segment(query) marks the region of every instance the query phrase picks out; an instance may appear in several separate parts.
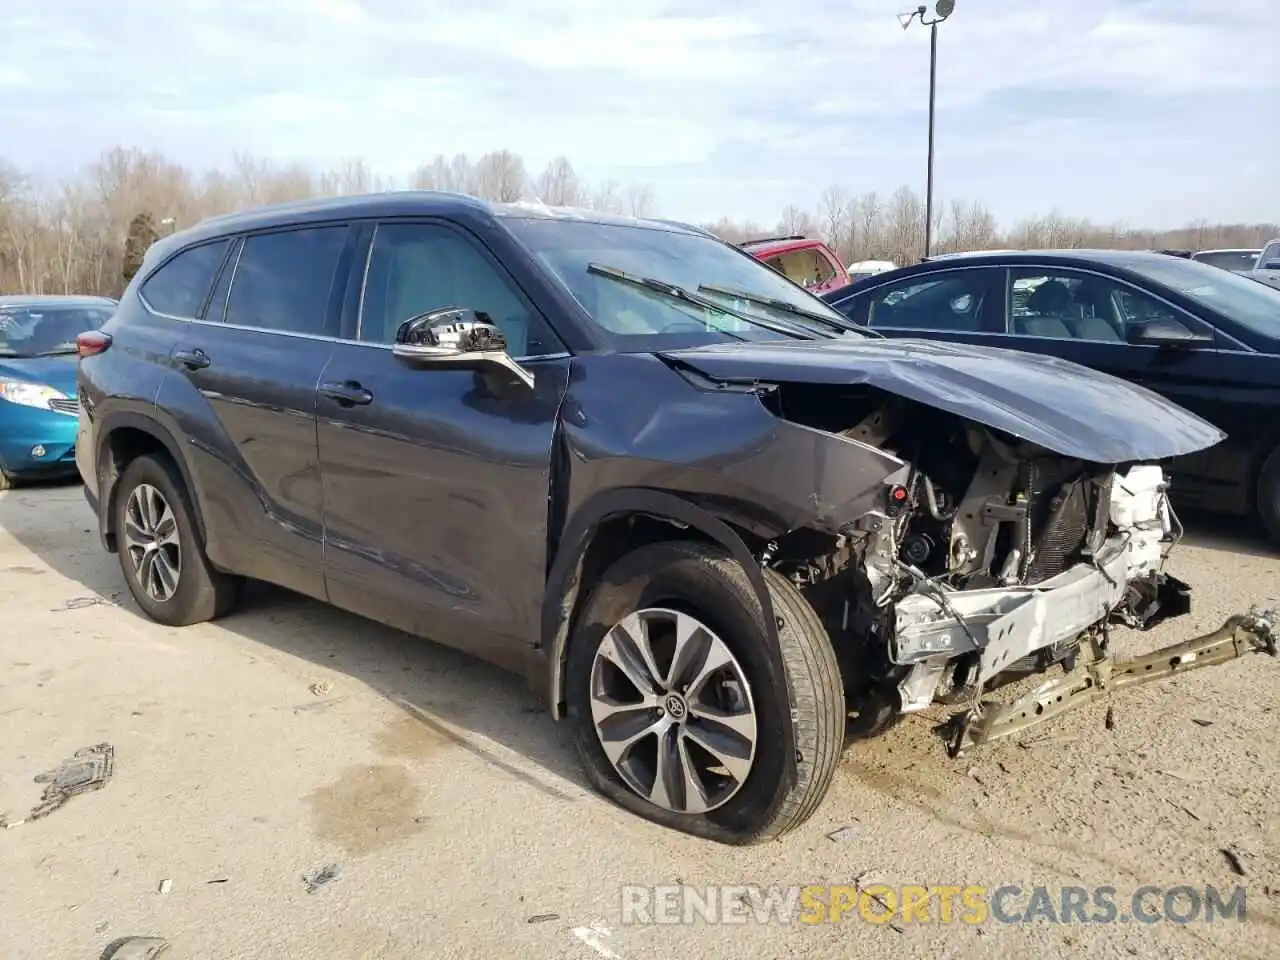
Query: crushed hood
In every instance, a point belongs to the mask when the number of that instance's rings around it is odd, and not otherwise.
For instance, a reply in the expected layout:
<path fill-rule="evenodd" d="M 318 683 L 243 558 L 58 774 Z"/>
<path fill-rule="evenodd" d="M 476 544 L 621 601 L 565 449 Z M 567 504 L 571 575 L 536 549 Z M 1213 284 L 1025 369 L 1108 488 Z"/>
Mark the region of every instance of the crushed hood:
<path fill-rule="evenodd" d="M 1017 351 L 938 341 L 867 339 L 734 343 L 663 352 L 662 358 L 687 365 L 705 376 L 718 381 L 867 385 L 959 416 L 1037 444 L 1061 455 L 1103 464 L 1161 460 L 1200 451 L 1219 443 L 1227 435 L 1215 426 L 1145 388 L 1068 361 Z"/>

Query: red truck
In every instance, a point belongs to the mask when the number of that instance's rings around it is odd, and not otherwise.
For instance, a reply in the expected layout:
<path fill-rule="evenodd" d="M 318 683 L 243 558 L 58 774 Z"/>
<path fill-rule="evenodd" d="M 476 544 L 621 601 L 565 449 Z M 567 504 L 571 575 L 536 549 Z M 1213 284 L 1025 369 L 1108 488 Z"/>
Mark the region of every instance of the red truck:
<path fill-rule="evenodd" d="M 738 244 L 741 248 L 798 284 L 817 294 L 840 288 L 852 282 L 848 272 L 838 256 L 820 239 L 796 236 L 767 238 L 748 241 Z"/>

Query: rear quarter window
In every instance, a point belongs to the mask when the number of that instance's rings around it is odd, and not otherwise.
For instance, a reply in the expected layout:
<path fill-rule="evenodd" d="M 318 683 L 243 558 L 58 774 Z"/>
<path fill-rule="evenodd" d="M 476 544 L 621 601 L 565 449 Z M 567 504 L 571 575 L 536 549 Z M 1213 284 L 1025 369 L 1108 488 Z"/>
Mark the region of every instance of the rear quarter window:
<path fill-rule="evenodd" d="M 152 311 L 172 317 L 191 319 L 198 317 L 231 242 L 229 238 L 186 249 L 167 261 L 142 284 L 139 293 L 144 302 Z"/>

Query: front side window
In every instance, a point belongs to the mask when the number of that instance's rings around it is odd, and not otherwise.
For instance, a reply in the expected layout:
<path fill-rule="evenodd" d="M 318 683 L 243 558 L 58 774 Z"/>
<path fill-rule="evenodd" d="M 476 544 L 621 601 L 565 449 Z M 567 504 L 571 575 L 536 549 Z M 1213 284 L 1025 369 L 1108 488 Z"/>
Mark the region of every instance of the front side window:
<path fill-rule="evenodd" d="M 1128 341 L 1127 331 L 1132 326 L 1158 320 L 1185 326 L 1184 318 L 1175 308 L 1137 289 L 1102 276 L 1069 270 L 1033 267 L 1012 269 L 1009 274 L 1011 287 L 1009 301 L 1011 310 L 1009 332 L 1016 335 L 1097 342 L 1124 343 Z"/>
<path fill-rule="evenodd" d="M 139 292 L 144 302 L 151 310 L 172 317 L 191 319 L 198 317 L 231 241 L 224 239 L 186 249 L 167 261 L 141 285 Z"/>
<path fill-rule="evenodd" d="M 106 306 L 76 306 L 57 304 L 16 307 L 0 307 L 0 358 L 15 358 L 74 354 L 76 350 L 76 338 L 81 333 L 100 328 L 111 318 L 114 308 Z"/>
<path fill-rule="evenodd" d="M 505 224 L 539 263 L 568 290 L 610 342 L 619 349 L 645 351 L 730 341 L 861 336 L 848 329 L 848 321 L 825 302 L 797 287 L 760 260 L 714 238 L 651 226 L 606 223 L 550 217 L 509 218 Z M 594 265 L 680 289 L 702 302 L 685 302 L 659 291 L 642 288 L 590 269 Z M 765 325 L 750 321 L 758 317 Z"/>
<path fill-rule="evenodd" d="M 1233 273 L 1193 261 L 1151 257 L 1124 263 L 1126 269 L 1175 291 L 1202 306 L 1218 312 L 1250 331 L 1269 338 L 1280 339 L 1280 290 L 1269 286 L 1252 277 Z M 1280 244 L 1276 254 L 1280 257 Z"/>
<path fill-rule="evenodd" d="M 544 356 L 562 352 L 564 348 L 547 325 L 515 290 L 507 278 L 469 239 L 451 228 L 435 224 L 391 223 L 377 225 L 370 251 L 364 286 L 358 338 L 364 341 L 392 344 L 398 327 L 407 319 L 437 309 L 459 307 L 487 315 L 505 334 L 508 353 L 515 358 Z"/>
<path fill-rule="evenodd" d="M 938 274 L 917 275 L 877 288 L 865 295 L 866 322 L 873 329 L 910 329 L 926 331 L 981 332 L 983 311 L 992 295 L 993 272 L 985 269 L 948 271 Z"/>
<path fill-rule="evenodd" d="M 337 316 L 329 309 L 331 292 L 348 230 L 345 225 L 298 229 L 246 237 L 236 265 L 227 301 L 225 321 L 229 324 L 275 331 L 330 336 L 337 336 Z"/>

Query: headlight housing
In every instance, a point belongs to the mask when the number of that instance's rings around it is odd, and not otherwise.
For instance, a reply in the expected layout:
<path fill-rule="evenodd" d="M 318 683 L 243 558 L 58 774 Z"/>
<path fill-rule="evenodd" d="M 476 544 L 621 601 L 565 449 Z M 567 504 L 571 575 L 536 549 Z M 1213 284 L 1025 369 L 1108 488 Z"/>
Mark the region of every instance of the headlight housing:
<path fill-rule="evenodd" d="M 50 386 L 36 382 L 0 377 L 0 399 L 15 404 L 44 409 L 51 409 L 51 400 L 69 399 L 64 393 Z"/>

